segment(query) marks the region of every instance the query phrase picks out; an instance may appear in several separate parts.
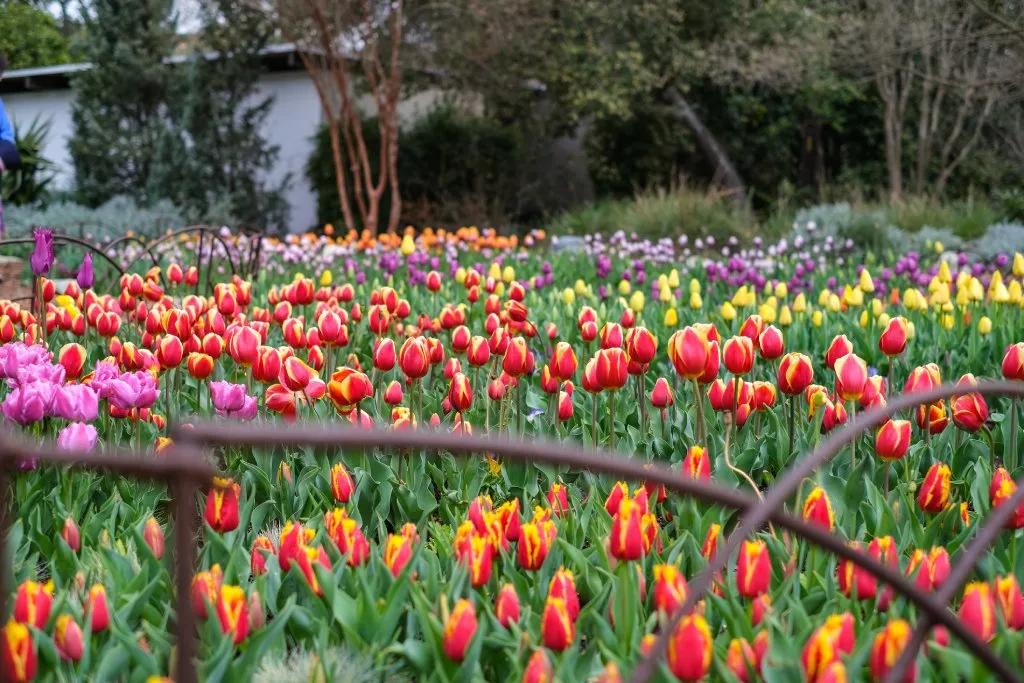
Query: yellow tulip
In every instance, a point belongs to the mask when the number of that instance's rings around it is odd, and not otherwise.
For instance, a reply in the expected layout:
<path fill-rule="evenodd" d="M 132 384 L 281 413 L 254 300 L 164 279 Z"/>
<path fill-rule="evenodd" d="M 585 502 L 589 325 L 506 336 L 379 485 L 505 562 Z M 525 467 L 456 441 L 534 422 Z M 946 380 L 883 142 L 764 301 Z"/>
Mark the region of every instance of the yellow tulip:
<path fill-rule="evenodd" d="M 861 290 L 866 293 L 873 293 L 875 289 L 872 278 L 867 268 L 865 268 L 861 271 L 859 285 Z"/>
<path fill-rule="evenodd" d="M 663 303 L 669 302 L 674 296 L 671 289 L 667 286 L 660 288 L 659 293 L 659 301 Z"/>
<path fill-rule="evenodd" d="M 622 279 L 618 284 L 618 290 L 619 294 L 623 296 L 628 295 L 631 291 L 631 285 L 628 280 Z"/>
<path fill-rule="evenodd" d="M 908 309 L 916 309 L 918 305 L 917 302 L 917 298 L 918 294 L 916 290 L 908 287 L 904 290 L 902 302 L 904 307 Z"/>
<path fill-rule="evenodd" d="M 820 292 L 817 300 L 818 306 L 827 306 L 832 294 L 831 290 L 826 288 Z"/>
<path fill-rule="evenodd" d="M 746 305 L 747 299 L 747 289 L 746 285 L 742 285 L 736 292 L 732 298 L 731 302 L 734 307 L 742 307 Z"/>
<path fill-rule="evenodd" d="M 907 336 L 908 340 L 913 339 L 916 335 L 916 327 L 912 321 L 907 321 Z"/>
<path fill-rule="evenodd" d="M 807 308 L 806 296 L 805 296 L 804 292 L 800 292 L 796 297 L 793 304 L 793 311 L 797 313 L 802 313 L 806 312 Z"/>
<path fill-rule="evenodd" d="M 690 294 L 689 305 L 691 309 L 701 309 L 703 306 L 703 302 L 700 293 L 696 292 L 693 292 Z"/>
<path fill-rule="evenodd" d="M 632 295 L 629 302 L 630 308 L 637 313 L 639 313 L 643 311 L 645 304 L 645 296 L 642 290 L 636 290 Z"/>
<path fill-rule="evenodd" d="M 735 307 L 730 302 L 726 301 L 721 306 L 721 314 L 724 320 L 729 321 L 734 320 L 737 316 L 737 312 Z"/>
<path fill-rule="evenodd" d="M 673 307 L 667 309 L 664 316 L 664 325 L 667 327 L 674 327 L 678 325 L 678 316 L 675 308 Z"/>
<path fill-rule="evenodd" d="M 576 300 L 576 295 L 572 288 L 566 288 L 563 290 L 562 297 L 563 303 L 568 306 L 572 306 Z"/>
<path fill-rule="evenodd" d="M 884 303 L 880 299 L 872 299 L 872 315 L 877 318 L 882 314 L 885 309 Z"/>
<path fill-rule="evenodd" d="M 677 270 L 673 268 L 670 272 L 668 278 L 668 283 L 670 287 L 674 289 L 680 287 L 680 282 L 679 275 Z"/>
<path fill-rule="evenodd" d="M 983 335 L 987 335 L 991 333 L 992 329 L 992 320 L 987 316 L 983 316 L 978 323 L 978 330 L 979 334 Z"/>
<path fill-rule="evenodd" d="M 953 329 L 954 323 L 954 315 L 946 314 L 942 316 L 941 322 L 944 329 L 949 330 Z"/>
<path fill-rule="evenodd" d="M 952 282 L 952 277 L 948 261 L 944 260 L 940 262 L 940 267 L 938 277 L 942 282 L 947 283 Z"/>
<path fill-rule="evenodd" d="M 689 293 L 701 293 L 701 284 L 696 278 L 692 278 L 689 283 Z M 671 283 L 670 281 L 669 286 L 672 287 Z"/>
<path fill-rule="evenodd" d="M 936 253 L 941 255 L 944 251 L 944 246 L 942 242 L 940 241 L 936 241 L 934 247 Z"/>
<path fill-rule="evenodd" d="M 778 319 L 780 326 L 787 327 L 793 323 L 793 317 L 789 305 L 784 305 L 780 311 Z"/>
<path fill-rule="evenodd" d="M 985 291 L 983 285 L 977 277 L 971 279 L 968 287 L 972 301 L 982 301 L 985 296 Z"/>
<path fill-rule="evenodd" d="M 878 320 L 878 327 L 884 329 L 888 325 L 891 319 L 888 313 L 884 312 L 877 316 Z"/>
<path fill-rule="evenodd" d="M 772 324 L 775 322 L 777 315 L 777 309 L 768 303 L 760 305 L 759 313 L 765 324 Z"/>
<path fill-rule="evenodd" d="M 774 287 L 774 295 L 779 299 L 785 299 L 788 294 L 788 288 L 786 283 L 781 281 Z"/>
<path fill-rule="evenodd" d="M 330 286 L 333 282 L 333 278 L 332 274 L 330 270 L 325 270 L 322 274 L 320 278 L 320 285 L 324 287 Z"/>
<path fill-rule="evenodd" d="M 963 307 L 970 303 L 970 294 L 968 288 L 962 287 L 963 288 L 958 288 L 956 296 L 955 301 L 958 306 Z"/>
<path fill-rule="evenodd" d="M 829 297 L 828 303 L 828 307 L 829 311 L 834 312 L 839 312 L 841 309 L 841 303 L 839 297 L 834 294 Z"/>
<path fill-rule="evenodd" d="M 1012 280 L 1007 288 L 1011 304 L 1012 303 L 1020 303 L 1022 299 L 1022 287 L 1019 280 Z"/>
<path fill-rule="evenodd" d="M 859 324 L 861 328 L 866 328 L 868 324 L 868 312 L 865 308 L 861 313 L 859 317 Z"/>
<path fill-rule="evenodd" d="M 488 273 L 488 277 L 497 280 L 501 279 L 502 274 L 501 267 L 498 263 L 492 262 L 489 268 Z"/>
<path fill-rule="evenodd" d="M 1024 277 L 1024 256 L 1020 252 L 1016 252 L 1013 259 L 1012 272 L 1017 277 Z"/>
<path fill-rule="evenodd" d="M 467 270 L 463 267 L 459 267 L 456 272 L 455 279 L 458 284 L 464 284 L 467 276 Z"/>
<path fill-rule="evenodd" d="M 402 254 L 406 256 L 410 255 L 415 251 L 416 247 L 415 243 L 411 235 L 406 234 L 403 238 L 400 248 Z"/>
<path fill-rule="evenodd" d="M 823 322 L 823 314 L 821 310 L 815 310 L 812 315 L 812 322 L 815 327 L 821 327 Z"/>
<path fill-rule="evenodd" d="M 494 293 L 499 297 L 503 296 L 505 292 L 505 283 L 501 281 L 496 283 Z"/>
<path fill-rule="evenodd" d="M 996 303 L 1010 303 L 1010 295 L 1008 290 L 1004 283 L 1000 282 L 994 288 L 990 287 L 989 292 L 991 299 Z"/>
<path fill-rule="evenodd" d="M 772 294 L 773 290 L 773 288 L 770 282 L 766 282 L 762 290 L 762 293 L 767 296 L 768 295 Z"/>
<path fill-rule="evenodd" d="M 578 279 L 574 285 L 575 293 L 580 296 L 584 295 L 588 290 L 588 285 L 582 279 Z"/>
<path fill-rule="evenodd" d="M 502 279 L 507 283 L 511 283 L 515 278 L 515 270 L 510 264 L 509 266 L 505 266 L 502 272 Z"/>
<path fill-rule="evenodd" d="M 663 273 L 658 276 L 657 282 L 659 289 L 668 288 L 669 286 L 668 277 Z"/>

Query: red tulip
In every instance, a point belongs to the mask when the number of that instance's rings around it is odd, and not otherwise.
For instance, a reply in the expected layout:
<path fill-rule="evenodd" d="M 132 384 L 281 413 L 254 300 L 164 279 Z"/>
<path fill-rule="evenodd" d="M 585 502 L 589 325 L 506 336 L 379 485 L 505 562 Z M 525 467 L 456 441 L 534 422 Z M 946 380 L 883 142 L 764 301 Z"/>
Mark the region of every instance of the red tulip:
<path fill-rule="evenodd" d="M 545 646 L 557 652 L 561 652 L 569 648 L 575 639 L 575 626 L 566 603 L 562 598 L 548 596 L 543 610 L 541 627 L 542 639 Z"/>
<path fill-rule="evenodd" d="M 668 344 L 668 355 L 678 374 L 686 379 L 697 379 L 705 372 L 711 352 L 711 345 L 707 332 L 702 330 L 695 326 L 689 326 L 675 333 L 670 338 Z"/>
<path fill-rule="evenodd" d="M 84 652 L 84 636 L 81 628 L 69 614 L 62 614 L 57 618 L 54 629 L 54 642 L 61 658 L 66 661 L 79 662 Z"/>
<path fill-rule="evenodd" d="M 924 512 L 939 513 L 945 509 L 949 501 L 951 486 L 951 470 L 948 465 L 940 463 L 934 463 L 929 468 L 918 494 L 918 505 Z"/>
<path fill-rule="evenodd" d="M 711 476 L 710 467 L 710 461 L 705 449 L 695 445 L 688 450 L 684 458 L 682 465 L 682 473 L 692 479 L 697 480 L 710 480 Z"/>
<path fill-rule="evenodd" d="M 76 380 L 81 376 L 88 354 L 85 348 L 79 344 L 75 343 L 70 343 L 61 347 L 58 356 L 58 361 L 60 365 L 64 367 L 66 379 L 72 380 Z"/>
<path fill-rule="evenodd" d="M 1011 574 L 1001 577 L 997 577 L 995 581 L 995 594 L 1000 607 L 1004 622 L 1010 629 L 1019 630 L 1024 629 L 1024 596 L 1015 575 Z"/>
<path fill-rule="evenodd" d="M 38 663 L 35 644 L 31 631 L 23 624 L 10 619 L 3 629 L 2 636 L 3 655 L 0 659 L 3 663 L 2 680 L 20 683 L 30 681 L 35 677 Z"/>
<path fill-rule="evenodd" d="M 897 316 L 890 319 L 885 329 L 881 334 L 879 340 L 879 349 L 882 353 L 891 358 L 898 356 L 903 353 L 906 348 L 908 340 L 908 327 L 906 319 L 901 316 Z"/>
<path fill-rule="evenodd" d="M 299 550 L 296 562 L 310 588 L 317 596 L 323 596 L 323 590 L 316 575 L 314 567 L 318 564 L 327 570 L 331 570 L 331 563 L 328 555 L 322 546 L 312 547 L 303 546 Z"/>
<path fill-rule="evenodd" d="M 219 533 L 223 533 L 232 531 L 239 526 L 239 506 L 241 494 L 240 486 L 231 479 L 213 478 L 214 486 L 207 496 L 205 510 L 205 518 L 210 527 Z"/>
<path fill-rule="evenodd" d="M 490 358 L 491 352 L 487 339 L 481 336 L 473 336 L 470 341 L 467 351 L 467 359 L 470 365 L 474 367 L 481 367 L 485 365 Z"/>
<path fill-rule="evenodd" d="M 537 649 L 531 656 L 529 660 L 524 674 L 522 683 L 551 683 L 554 679 L 552 665 L 548 656 L 544 649 Z"/>
<path fill-rule="evenodd" d="M 842 357 L 853 353 L 853 346 L 849 339 L 844 335 L 838 335 L 833 340 L 826 351 L 825 358 L 826 364 L 829 369 L 834 369 L 837 360 Z"/>
<path fill-rule="evenodd" d="M 81 544 L 80 532 L 78 526 L 71 517 L 67 517 L 64 522 L 61 533 L 62 538 L 72 551 L 76 553 L 80 550 Z"/>
<path fill-rule="evenodd" d="M 735 336 L 726 341 L 722 349 L 723 360 L 728 371 L 734 375 L 739 376 L 745 375 L 752 369 L 754 362 L 754 346 L 750 338 L 743 336 Z"/>
<path fill-rule="evenodd" d="M 905 456 L 910 445 L 911 433 L 911 426 L 908 420 L 893 420 L 889 419 L 876 433 L 875 444 L 876 454 L 885 461 L 893 461 L 901 459 Z"/>
<path fill-rule="evenodd" d="M 411 380 L 416 380 L 425 376 L 430 367 L 430 358 L 428 346 L 426 340 L 421 337 L 411 337 L 404 342 L 398 354 L 398 364 L 404 374 Z"/>
<path fill-rule="evenodd" d="M 492 571 L 494 549 L 486 535 L 481 534 L 475 530 L 471 530 L 466 541 L 457 552 L 457 558 L 460 563 L 466 566 L 469 571 L 471 585 L 476 588 L 489 583 Z"/>
<path fill-rule="evenodd" d="M 644 553 L 644 544 L 641 523 L 642 511 L 635 501 L 629 498 L 624 498 L 620 503 L 619 508 L 613 519 L 609 541 L 610 554 L 617 559 L 626 561 L 639 559 Z"/>
<path fill-rule="evenodd" d="M 687 583 L 678 567 L 670 564 L 660 564 L 653 567 L 654 578 L 654 589 L 653 598 L 655 609 L 666 615 L 672 615 L 684 603 L 687 593 Z"/>
<path fill-rule="evenodd" d="M 1002 362 L 1002 374 L 1005 379 L 1016 380 L 1024 380 L 1024 343 L 1016 343 L 1007 347 Z"/>
<path fill-rule="evenodd" d="M 713 642 L 710 630 L 704 618 L 698 614 L 689 614 L 680 621 L 669 642 L 667 661 L 670 670 L 680 681 L 699 681 L 707 675 L 711 667 Z"/>
<path fill-rule="evenodd" d="M 443 648 L 447 657 L 456 662 L 462 662 L 477 630 L 478 623 L 473 604 L 468 600 L 460 599 L 456 604 L 444 627 Z"/>
<path fill-rule="evenodd" d="M 553 597 L 561 599 L 565 602 L 568 613 L 571 620 L 575 622 L 580 610 L 580 604 L 575 584 L 574 577 L 571 571 L 561 567 L 555 574 L 549 583 L 548 592 L 549 599 Z"/>
<path fill-rule="evenodd" d="M 505 628 L 509 628 L 510 624 L 519 621 L 520 615 L 520 602 L 514 587 L 511 583 L 505 583 L 498 593 L 495 604 L 495 614 L 500 624 Z"/>
<path fill-rule="evenodd" d="M 256 362 L 258 349 L 261 343 L 260 335 L 251 327 L 246 326 L 237 329 L 231 336 L 228 345 L 228 352 L 232 359 L 238 364 L 244 367 L 250 367 Z"/>
<path fill-rule="evenodd" d="M 826 492 L 820 486 L 816 486 L 807 497 L 804 503 L 802 514 L 804 520 L 822 527 L 830 532 L 835 531 L 835 519 L 831 504 Z"/>
<path fill-rule="evenodd" d="M 711 559 L 717 551 L 717 547 L 718 539 L 721 533 L 721 524 L 713 523 L 709 528 L 702 546 L 701 556 L 707 559 Z"/>
<path fill-rule="evenodd" d="M 332 466 L 330 473 L 331 490 L 334 498 L 340 503 L 344 504 L 348 503 L 351 496 L 355 489 L 354 481 L 348 472 L 343 463 L 339 462 Z"/>
<path fill-rule="evenodd" d="M 904 392 L 908 393 L 928 391 L 941 385 L 941 374 L 937 364 L 931 363 L 924 366 L 917 367 L 912 370 L 904 386 Z"/>
<path fill-rule="evenodd" d="M 874 640 L 869 661 L 872 678 L 877 681 L 884 679 L 889 672 L 894 667 L 909 644 L 912 630 L 909 623 L 901 619 L 896 619 L 889 622 L 881 632 L 877 634 Z M 903 677 L 903 681 L 910 683 L 916 679 L 916 662 L 912 662 Z"/>
<path fill-rule="evenodd" d="M 165 539 L 163 531 L 156 519 L 151 516 L 147 519 L 144 527 L 143 536 L 145 543 L 150 549 L 157 560 L 160 560 L 163 556 L 165 548 Z"/>
<path fill-rule="evenodd" d="M 572 419 L 574 411 L 571 394 L 565 391 L 560 391 L 557 404 L 557 416 L 560 423 Z"/>
<path fill-rule="evenodd" d="M 16 596 L 13 614 L 15 621 L 33 626 L 38 629 L 44 629 L 49 619 L 53 598 L 54 587 L 52 580 L 44 584 L 30 580 L 26 580 L 19 585 Z"/>
<path fill-rule="evenodd" d="M 747 541 L 742 544 L 737 560 L 736 570 L 737 576 L 737 586 L 740 594 L 745 597 L 754 598 L 768 590 L 771 578 L 771 562 L 769 553 L 765 542 L 760 540 Z"/>
<path fill-rule="evenodd" d="M 518 499 L 513 499 L 500 505 L 494 513 L 506 540 L 510 542 L 515 542 L 519 540 L 521 532 L 520 503 Z"/>
<path fill-rule="evenodd" d="M 951 570 L 950 559 L 947 551 L 941 547 L 934 547 L 927 553 L 920 549 L 915 550 L 908 565 L 906 573 L 908 577 L 913 577 L 917 586 L 923 591 L 928 592 L 941 586 L 949 576 Z"/>
<path fill-rule="evenodd" d="M 632 327 L 626 335 L 625 340 L 625 345 L 627 354 L 630 359 L 642 365 L 650 363 L 655 357 L 657 350 L 657 341 L 648 329 L 642 327 Z"/>
<path fill-rule="evenodd" d="M 191 586 L 191 596 L 195 613 L 201 619 L 206 619 L 208 615 L 207 608 L 207 603 L 214 607 L 222 584 L 223 576 L 219 564 L 214 564 L 209 571 L 202 571 L 194 575 Z"/>
<path fill-rule="evenodd" d="M 517 556 L 520 566 L 529 571 L 536 571 L 541 567 L 548 554 L 549 547 L 547 534 L 542 531 L 542 524 L 532 523 L 522 524 L 517 550 Z"/>
<path fill-rule="evenodd" d="M 248 623 L 249 625 L 247 599 L 244 591 L 241 587 L 228 585 L 221 588 L 217 602 L 217 612 L 222 632 L 227 635 L 231 635 L 236 645 L 244 641 L 248 634 Z"/>
<path fill-rule="evenodd" d="M 189 354 L 187 361 L 187 368 L 190 375 L 197 380 L 207 379 L 212 373 L 214 369 L 214 361 L 212 357 L 206 354 L 199 352 L 193 352 Z"/>
<path fill-rule="evenodd" d="M 266 564 L 268 557 L 275 554 L 275 549 L 273 543 L 267 536 L 259 535 L 254 540 L 251 555 L 251 574 L 254 576 L 259 576 L 266 573 Z"/>
<path fill-rule="evenodd" d="M 96 583 L 90 588 L 83 606 L 83 611 L 86 616 L 91 612 L 91 620 L 90 625 L 92 633 L 96 633 L 107 629 L 110 622 L 110 615 L 107 595 L 104 585 Z"/>
<path fill-rule="evenodd" d="M 394 342 L 389 338 L 380 338 L 374 342 L 372 358 L 374 366 L 379 372 L 386 372 L 390 370 L 395 366 L 396 360 L 396 355 Z"/>
<path fill-rule="evenodd" d="M 859 400 L 860 407 L 866 410 L 875 407 L 880 407 L 886 405 L 885 394 L 885 382 L 882 376 L 877 375 L 868 377 L 866 384 L 865 382 L 863 393 Z"/>
<path fill-rule="evenodd" d="M 726 657 L 726 667 L 743 683 L 750 683 L 750 671 L 757 672 L 757 659 L 754 651 L 749 642 L 742 638 L 733 638 L 730 642 Z"/>
<path fill-rule="evenodd" d="M 628 379 L 626 354 L 621 348 L 615 347 L 614 348 L 602 349 L 598 351 L 595 357 L 595 372 L 598 385 L 604 390 L 614 391 L 622 388 Z"/>
<path fill-rule="evenodd" d="M 782 356 L 785 349 L 783 334 L 779 329 L 772 325 L 763 329 L 758 338 L 757 344 L 762 358 L 768 360 L 773 360 Z"/>
<path fill-rule="evenodd" d="M 964 395 L 956 396 L 951 399 L 951 410 L 953 422 L 958 428 L 970 432 L 975 432 L 981 429 L 988 419 L 989 415 L 987 404 L 984 399 L 979 393 L 974 392 Z M 968 373 L 962 376 L 957 383 L 958 386 L 976 386 L 977 381 L 973 374 Z"/>
<path fill-rule="evenodd" d="M 473 393 L 468 377 L 461 372 L 457 372 L 452 378 L 448 397 L 452 404 L 453 409 L 460 413 L 464 412 L 470 408 L 472 403 Z"/>
<path fill-rule="evenodd" d="M 843 401 L 859 400 L 864 391 L 864 386 L 868 380 L 867 367 L 865 361 L 852 353 L 835 360 L 834 369 L 836 376 L 836 392 Z"/>
<path fill-rule="evenodd" d="M 663 377 L 659 377 L 656 381 L 650 397 L 653 406 L 662 409 L 670 408 L 674 403 L 674 399 L 672 390 L 667 380 Z"/>

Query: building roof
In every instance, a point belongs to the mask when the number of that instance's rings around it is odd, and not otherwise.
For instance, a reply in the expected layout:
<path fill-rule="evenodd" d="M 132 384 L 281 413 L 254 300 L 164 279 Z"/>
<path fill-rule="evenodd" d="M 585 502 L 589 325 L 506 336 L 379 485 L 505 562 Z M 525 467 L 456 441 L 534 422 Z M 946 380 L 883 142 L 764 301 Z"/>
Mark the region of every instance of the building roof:
<path fill-rule="evenodd" d="M 70 87 L 70 78 L 73 74 L 89 70 L 94 65 L 86 62 L 8 70 L 0 83 L 0 94 L 46 90 L 65 89 Z M 298 56 L 296 47 L 292 42 L 265 46 L 260 52 L 265 68 L 269 71 L 285 71 L 303 68 Z M 193 59 L 196 55 L 186 54 L 178 54 L 165 59 L 166 64 L 183 64 Z M 202 54 L 203 59 L 216 60 L 220 55 L 215 52 Z"/>

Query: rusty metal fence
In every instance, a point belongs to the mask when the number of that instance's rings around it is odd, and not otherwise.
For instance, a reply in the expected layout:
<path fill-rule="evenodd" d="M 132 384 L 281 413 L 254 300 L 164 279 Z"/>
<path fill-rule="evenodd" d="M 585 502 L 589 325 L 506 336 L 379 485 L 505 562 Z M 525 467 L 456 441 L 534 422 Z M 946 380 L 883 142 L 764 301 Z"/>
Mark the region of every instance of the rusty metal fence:
<path fill-rule="evenodd" d="M 811 455 L 799 461 L 759 500 L 745 493 L 709 482 L 697 482 L 661 463 L 648 463 L 614 451 L 579 447 L 539 440 L 457 435 L 437 432 L 364 430 L 350 426 L 202 423 L 176 430 L 173 455 L 146 457 L 138 454 L 74 455 L 49 449 L 28 447 L 0 432 L 0 465 L 11 464 L 24 457 L 34 457 L 43 463 L 84 467 L 166 482 L 172 486 L 176 515 L 175 527 L 177 610 L 177 681 L 187 683 L 195 681 L 195 619 L 189 594 L 195 554 L 192 537 L 196 521 L 196 491 L 214 475 L 202 451 L 211 447 L 312 447 L 446 451 L 464 457 L 492 455 L 511 460 L 567 466 L 632 480 L 656 482 L 679 494 L 741 511 L 741 522 L 690 584 L 685 602 L 662 631 L 651 653 L 639 663 L 631 679 L 637 683 L 649 681 L 666 652 L 669 638 L 682 615 L 692 611 L 743 540 L 771 522 L 864 569 L 910 601 L 917 608 L 918 620 L 911 640 L 895 668 L 888 675 L 885 683 L 899 683 L 932 626 L 943 625 L 1000 681 L 1023 682 L 1018 666 L 1006 662 L 964 625 L 948 607 L 972 573 L 978 560 L 999 534 L 1017 506 L 1024 504 L 1024 477 L 1018 480 L 1014 496 L 990 513 L 955 563 L 948 580 L 934 593 L 923 593 L 909 578 L 850 546 L 845 539 L 785 511 L 785 503 L 796 493 L 801 481 L 864 433 L 902 411 L 966 393 L 1024 398 L 1024 383 L 984 382 L 969 389 L 949 384 L 927 391 L 897 396 L 886 406 L 869 410 L 831 434 Z M 7 499 L 0 508 L 0 535 L 5 534 Z M 0 615 L 5 614 L 8 596 L 6 590 L 0 591 Z M 0 495 L 6 496 L 5 469 L 0 466 Z M 0 586 L 5 586 L 7 568 L 0 561 Z"/>

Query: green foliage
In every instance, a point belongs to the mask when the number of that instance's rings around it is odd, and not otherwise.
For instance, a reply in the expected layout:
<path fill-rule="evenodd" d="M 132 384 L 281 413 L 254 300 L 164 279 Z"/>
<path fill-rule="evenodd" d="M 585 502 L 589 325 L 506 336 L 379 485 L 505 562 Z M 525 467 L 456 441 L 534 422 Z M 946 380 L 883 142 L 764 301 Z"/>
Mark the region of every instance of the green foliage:
<path fill-rule="evenodd" d="M 956 235 L 967 240 L 976 238 L 984 234 L 987 227 L 997 222 L 998 216 L 986 200 L 958 201 L 942 203 L 928 198 L 910 198 L 901 203 L 888 205 L 885 209 L 889 221 L 907 231 L 914 232 L 928 226 L 935 228 L 951 228 Z"/>
<path fill-rule="evenodd" d="M 22 162 L 21 168 L 3 174 L 2 194 L 4 203 L 10 205 L 36 204 L 46 199 L 48 195 L 48 188 L 54 177 L 54 163 L 43 156 L 42 151 L 50 131 L 50 120 L 43 121 L 37 116 L 27 128 L 15 125 L 15 140 Z"/>
<path fill-rule="evenodd" d="M 39 225 L 50 227 L 56 231 L 96 242 L 103 242 L 120 236 L 130 230 L 143 237 L 155 237 L 170 229 L 179 228 L 186 224 L 186 216 L 169 201 L 163 200 L 147 206 L 140 206 L 132 197 L 118 196 L 95 208 L 88 207 L 68 201 L 53 201 L 44 207 L 32 206 L 5 206 L 5 222 L 12 237 L 30 236 L 33 227 Z"/>
<path fill-rule="evenodd" d="M 171 0 L 96 0 L 87 6 L 84 15 L 87 36 L 82 45 L 84 59 L 98 66 L 75 74 L 71 81 L 75 96 L 73 112 L 74 133 L 69 141 L 69 151 L 75 168 L 77 193 L 80 201 L 89 206 L 98 206 L 116 195 L 128 192 L 145 202 L 156 153 L 166 127 L 165 109 L 177 94 L 174 89 L 174 72 L 162 62 L 173 53 L 176 39 Z"/>
<path fill-rule="evenodd" d="M 197 52 L 219 55 L 214 59 L 196 58 L 175 75 L 182 79 L 173 85 L 181 91 L 167 101 L 171 121 L 160 141 L 157 157 L 148 185 L 150 196 L 166 197 L 198 214 L 206 214 L 217 204 L 227 207 L 233 218 L 248 227 L 284 229 L 287 218 L 287 206 L 282 195 L 287 179 L 278 187 L 267 187 L 261 179 L 277 162 L 279 147 L 268 143 L 261 133 L 273 103 L 273 97 L 256 98 L 258 81 L 262 72 L 260 53 L 274 32 L 263 13 L 237 0 L 204 0 L 202 7 L 204 27 L 197 38 Z"/>
<path fill-rule="evenodd" d="M 441 105 L 399 133 L 399 174 L 403 206 L 402 222 L 420 225 L 498 223 L 522 217 L 527 200 L 528 187 L 523 177 L 525 155 L 521 135 L 517 129 L 465 113 L 453 105 Z M 340 207 L 328 130 L 323 127 L 317 134 L 314 152 L 306 165 L 306 174 L 318 196 L 318 215 L 321 223 L 341 224 Z M 362 121 L 363 133 L 374 173 L 378 167 L 379 133 L 375 118 Z M 351 178 L 346 178 L 351 198 Z M 388 206 L 387 194 L 380 205 Z"/>
<path fill-rule="evenodd" d="M 734 236 L 752 236 L 757 225 L 751 216 L 720 196 L 683 186 L 673 191 L 656 190 L 643 192 L 631 199 L 604 200 L 565 214 L 549 224 L 548 229 L 552 234 L 584 235 L 598 233 L 608 235 L 620 230 L 647 238 L 673 237 L 683 234 L 696 237 L 712 236 L 718 239 Z"/>
<path fill-rule="evenodd" d="M 54 18 L 45 11 L 21 2 L 0 2 L 0 52 L 6 56 L 12 69 L 60 64 L 68 61 L 68 44 Z"/>

